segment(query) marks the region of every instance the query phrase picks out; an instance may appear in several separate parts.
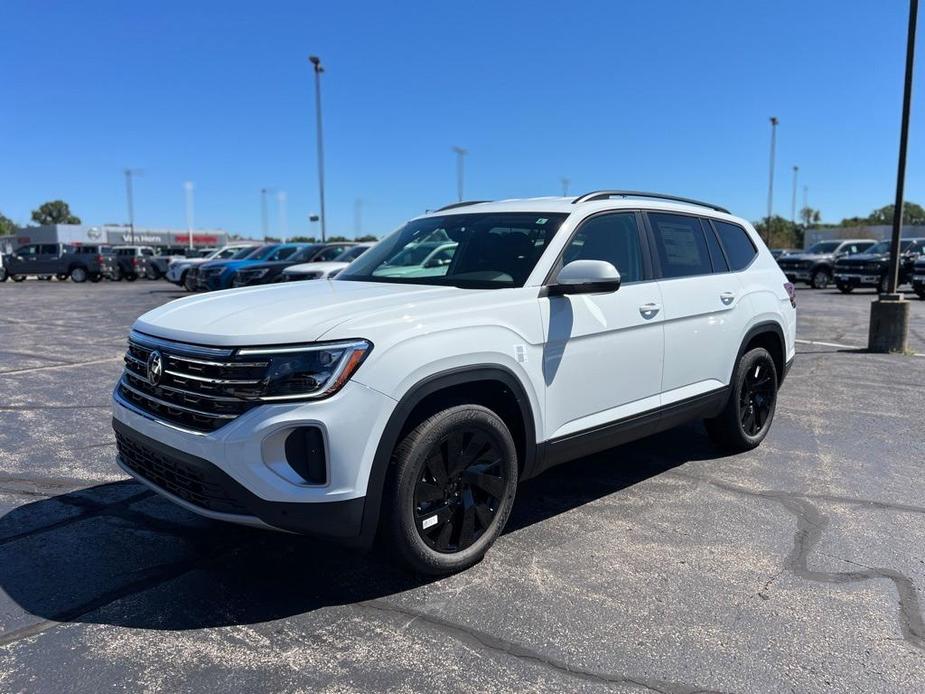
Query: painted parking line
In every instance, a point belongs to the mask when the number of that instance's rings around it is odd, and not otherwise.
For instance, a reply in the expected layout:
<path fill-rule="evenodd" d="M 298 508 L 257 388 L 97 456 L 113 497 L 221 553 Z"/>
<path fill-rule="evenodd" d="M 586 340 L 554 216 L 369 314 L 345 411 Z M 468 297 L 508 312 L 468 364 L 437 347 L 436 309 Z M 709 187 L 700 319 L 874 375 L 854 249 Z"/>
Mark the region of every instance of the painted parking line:
<path fill-rule="evenodd" d="M 795 339 L 795 342 L 799 344 L 803 344 L 829 347 L 841 349 L 860 350 L 866 349 L 866 347 L 861 347 L 861 346 L 827 342 L 801 339 Z M 919 353 L 912 353 L 912 356 L 925 357 L 925 354 Z"/>

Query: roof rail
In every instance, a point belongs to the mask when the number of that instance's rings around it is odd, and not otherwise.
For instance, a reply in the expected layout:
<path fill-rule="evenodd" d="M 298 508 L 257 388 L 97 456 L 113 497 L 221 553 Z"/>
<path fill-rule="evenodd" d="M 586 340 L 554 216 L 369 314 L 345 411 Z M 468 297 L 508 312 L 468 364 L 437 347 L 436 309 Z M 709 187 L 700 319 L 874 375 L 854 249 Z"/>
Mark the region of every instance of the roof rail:
<path fill-rule="evenodd" d="M 714 204 L 693 199 L 667 194 L 637 191 L 615 190 L 600 190 L 587 193 L 576 198 L 571 202 L 574 204 L 597 200 L 602 200 L 614 197 L 638 197 L 672 201 L 685 203 L 708 208 L 724 213 L 729 214 L 729 210 Z"/>
<path fill-rule="evenodd" d="M 462 201 L 446 205 L 433 211 L 438 212 L 452 209 L 482 203 L 491 202 L 487 200 L 472 200 L 470 201 Z"/>

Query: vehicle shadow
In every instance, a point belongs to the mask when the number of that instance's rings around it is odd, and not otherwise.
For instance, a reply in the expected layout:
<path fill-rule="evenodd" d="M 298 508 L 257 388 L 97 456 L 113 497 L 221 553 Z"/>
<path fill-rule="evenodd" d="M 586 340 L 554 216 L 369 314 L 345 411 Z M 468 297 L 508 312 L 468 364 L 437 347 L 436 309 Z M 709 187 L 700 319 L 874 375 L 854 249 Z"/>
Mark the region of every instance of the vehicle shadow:
<path fill-rule="evenodd" d="M 202 519 L 179 508 L 131 480 L 101 485 L 19 506 L 0 518 L 0 589 L 23 610 L 38 618 L 64 622 L 99 623 L 136 628 L 178 630 L 256 623 L 302 614 L 327 606 L 350 604 L 388 596 L 420 586 L 434 579 L 409 574 L 378 553 L 362 553 L 297 536 L 239 527 Z M 537 524 L 601 497 L 614 494 L 689 461 L 718 457 L 700 425 L 690 425 L 564 465 L 522 484 L 506 534 Z M 0 623 L 0 639 L 17 628 L 15 617 L 12 625 Z M 15 615 L 18 611 L 4 604 L 0 594 L 0 612 Z"/>

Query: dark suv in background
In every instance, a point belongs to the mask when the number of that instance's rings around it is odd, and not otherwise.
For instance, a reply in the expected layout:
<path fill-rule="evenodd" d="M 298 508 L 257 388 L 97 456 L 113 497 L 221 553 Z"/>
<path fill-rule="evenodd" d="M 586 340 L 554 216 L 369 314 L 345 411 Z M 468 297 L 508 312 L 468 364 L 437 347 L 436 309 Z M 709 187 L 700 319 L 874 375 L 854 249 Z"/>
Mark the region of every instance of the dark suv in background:
<path fill-rule="evenodd" d="M 864 252 L 874 245 L 877 241 L 866 239 L 851 239 L 849 240 L 835 240 L 818 242 L 803 252 L 784 255 L 777 259 L 778 264 L 791 282 L 805 282 L 815 289 L 824 289 L 831 283 L 834 273 L 834 265 L 839 258 Z"/>
<path fill-rule="evenodd" d="M 57 277 L 60 281 L 69 278 L 78 284 L 87 280 L 98 282 L 102 275 L 102 266 L 108 247 L 93 245 L 82 246 L 66 244 L 30 244 L 19 248 L 11 254 L 5 255 L 2 260 L 0 274 L 0 281 L 4 281 L 8 276 L 15 281 L 23 281 L 28 274 L 46 278 Z"/>
<path fill-rule="evenodd" d="M 111 255 L 104 256 L 103 273 L 110 280 L 117 281 L 124 279 L 132 281 L 145 274 L 145 259 L 154 256 L 154 250 L 148 246 L 114 246 Z"/>
<path fill-rule="evenodd" d="M 348 242 L 325 244 L 307 244 L 302 246 L 295 252 L 282 260 L 265 262 L 249 265 L 236 271 L 232 281 L 232 286 L 236 287 L 275 283 L 283 280 L 283 270 L 296 264 L 331 261 L 355 244 Z"/>
<path fill-rule="evenodd" d="M 891 241 L 881 241 L 864 253 L 841 259 L 835 264 L 835 283 L 841 293 L 850 293 L 853 289 L 861 287 L 876 287 L 881 294 L 887 291 L 888 272 Z M 913 238 L 900 240 L 900 255 L 898 287 L 912 280 L 913 268 L 917 260 L 925 251 L 925 238 Z"/>

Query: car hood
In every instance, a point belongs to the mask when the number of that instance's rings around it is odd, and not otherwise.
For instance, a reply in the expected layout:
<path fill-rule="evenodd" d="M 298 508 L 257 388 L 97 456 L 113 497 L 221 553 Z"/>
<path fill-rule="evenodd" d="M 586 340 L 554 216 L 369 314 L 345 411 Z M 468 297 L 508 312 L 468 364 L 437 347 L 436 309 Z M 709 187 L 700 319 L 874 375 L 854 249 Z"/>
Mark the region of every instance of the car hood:
<path fill-rule="evenodd" d="M 328 271 L 346 267 L 350 264 L 346 262 L 325 261 L 327 262 L 314 262 L 302 263 L 286 268 L 286 272 L 299 273 L 304 273 L 318 271 Z"/>
<path fill-rule="evenodd" d="M 157 308 L 141 316 L 133 326 L 135 330 L 162 338 L 213 346 L 233 346 L 279 344 L 313 341 L 343 322 L 406 306 L 410 308 L 459 296 L 466 296 L 471 291 L 454 287 L 322 280 L 317 282 L 277 284 L 223 291 L 179 299 Z"/>
<path fill-rule="evenodd" d="M 847 256 L 839 261 L 854 262 L 870 262 L 887 260 L 889 258 L 888 254 L 880 254 L 861 253 Z"/>

